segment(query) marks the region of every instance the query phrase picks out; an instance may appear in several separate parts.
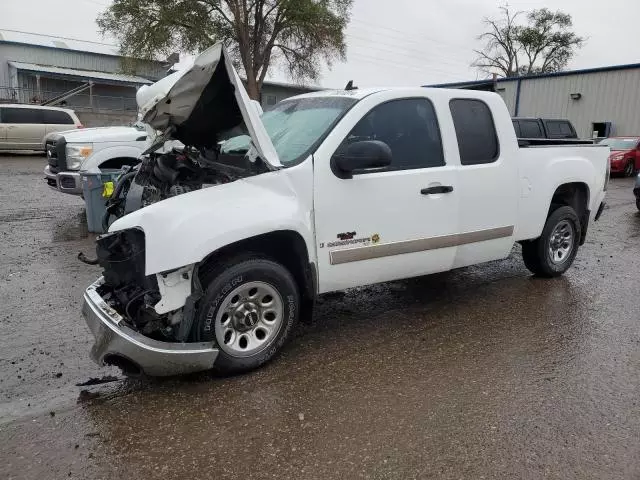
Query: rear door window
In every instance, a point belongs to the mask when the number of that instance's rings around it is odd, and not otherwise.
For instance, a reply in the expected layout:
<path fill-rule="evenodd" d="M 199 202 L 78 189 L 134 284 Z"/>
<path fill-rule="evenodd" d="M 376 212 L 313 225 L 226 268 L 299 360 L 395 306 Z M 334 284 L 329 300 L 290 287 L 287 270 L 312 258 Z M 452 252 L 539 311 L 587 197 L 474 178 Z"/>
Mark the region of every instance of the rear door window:
<path fill-rule="evenodd" d="M 51 110 L 44 110 L 43 112 L 44 124 L 74 124 L 73 120 L 69 114 L 63 111 Z"/>
<path fill-rule="evenodd" d="M 20 108 L 2 107 L 2 123 L 15 124 L 43 124 L 42 111 L 43 110 L 27 108 Z"/>
<path fill-rule="evenodd" d="M 458 143 L 461 165 L 487 164 L 496 161 L 499 155 L 499 143 L 492 115 L 490 109 L 483 101 L 475 99 L 452 99 L 450 103 L 450 110 L 452 115 Z"/>
<path fill-rule="evenodd" d="M 521 138 L 545 138 L 543 133 L 539 122 L 534 120 L 520 120 Z"/>

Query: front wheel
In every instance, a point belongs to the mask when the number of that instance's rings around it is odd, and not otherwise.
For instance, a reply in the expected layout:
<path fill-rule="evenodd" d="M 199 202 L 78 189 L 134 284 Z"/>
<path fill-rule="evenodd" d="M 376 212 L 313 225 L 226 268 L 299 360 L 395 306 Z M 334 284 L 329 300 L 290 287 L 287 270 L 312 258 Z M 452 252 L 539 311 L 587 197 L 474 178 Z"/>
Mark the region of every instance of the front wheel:
<path fill-rule="evenodd" d="M 546 277 L 555 277 L 561 275 L 572 265 L 578 250 L 581 231 L 581 227 L 578 217 L 572 207 L 562 206 L 553 211 L 546 221 L 542 234 L 538 239 L 524 242 L 522 246 L 522 254 L 525 265 L 534 274 Z"/>
<path fill-rule="evenodd" d="M 280 264 L 265 258 L 249 258 L 244 260 L 239 258 L 221 265 L 208 276 L 211 280 L 200 303 L 198 315 L 194 330 L 195 341 L 214 341 L 219 351 L 215 364 L 216 369 L 225 373 L 237 373 L 257 368 L 270 360 L 286 342 L 298 318 L 299 306 L 299 294 L 296 282 L 290 272 Z"/>

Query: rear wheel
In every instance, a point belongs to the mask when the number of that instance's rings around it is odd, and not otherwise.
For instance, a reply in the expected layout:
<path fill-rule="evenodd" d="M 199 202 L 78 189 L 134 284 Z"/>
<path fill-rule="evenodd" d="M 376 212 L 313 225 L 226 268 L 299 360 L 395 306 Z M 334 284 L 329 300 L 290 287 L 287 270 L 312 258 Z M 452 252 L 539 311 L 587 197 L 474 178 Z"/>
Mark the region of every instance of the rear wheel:
<path fill-rule="evenodd" d="M 538 239 L 523 243 L 522 248 L 523 259 L 526 266 L 531 272 L 537 275 L 547 277 L 554 277 L 563 274 L 572 264 L 578 251 L 581 229 L 578 217 L 572 207 L 562 206 L 553 211 L 546 221 L 542 234 Z"/>
<path fill-rule="evenodd" d="M 640 211 L 640 198 L 636 199 L 636 206 L 639 211 Z"/>
<path fill-rule="evenodd" d="M 626 165 L 623 173 L 625 177 L 632 177 L 635 172 L 635 167 L 634 162 L 633 160 L 629 160 Z"/>
<path fill-rule="evenodd" d="M 291 273 L 284 266 L 265 258 L 245 258 L 236 259 L 219 266 L 209 275 L 210 281 L 200 305 L 197 321 L 194 327 L 194 336 L 197 341 L 214 341 L 220 351 L 215 363 L 215 368 L 226 373 L 242 372 L 259 367 L 271 359 L 286 342 L 298 318 L 299 306 L 299 295 L 297 286 Z"/>

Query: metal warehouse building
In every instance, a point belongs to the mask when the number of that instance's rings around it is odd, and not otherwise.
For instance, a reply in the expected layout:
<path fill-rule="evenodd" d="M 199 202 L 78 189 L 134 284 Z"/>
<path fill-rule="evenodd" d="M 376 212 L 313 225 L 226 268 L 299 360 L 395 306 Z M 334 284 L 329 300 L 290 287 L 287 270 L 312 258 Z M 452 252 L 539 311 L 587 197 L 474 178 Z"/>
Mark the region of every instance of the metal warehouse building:
<path fill-rule="evenodd" d="M 0 29 L 0 102 L 31 103 L 36 104 L 46 102 L 61 96 L 65 97 L 62 104 L 76 110 L 83 122 L 88 125 L 96 124 L 121 123 L 135 119 L 137 110 L 135 95 L 140 85 L 149 84 L 165 76 L 170 64 L 156 61 L 136 61 L 134 73 L 122 73 L 122 59 L 115 46 L 99 43 Z"/>
<path fill-rule="evenodd" d="M 491 80 L 432 85 L 436 87 L 461 88 L 496 91 L 502 96 L 513 117 L 528 117 L 563 118 L 569 119 L 574 125 L 579 136 L 589 138 L 596 132 L 598 137 L 633 135 L 640 136 L 640 64 L 621 65 L 537 75 L 505 78 Z"/>
<path fill-rule="evenodd" d="M 296 95 L 323 90 L 322 88 L 318 87 L 304 86 L 296 84 L 291 84 L 264 80 L 262 88 L 260 102 L 262 106 L 263 110 L 267 111 L 282 100 Z"/>
<path fill-rule="evenodd" d="M 135 60 L 133 73 L 123 73 L 123 57 L 119 55 L 117 47 L 108 44 L 9 30 L 0 30 L 0 103 L 41 104 L 63 98 L 58 105 L 75 109 L 84 125 L 95 126 L 114 124 L 126 124 L 136 119 L 137 111 L 135 96 L 139 86 L 152 83 L 167 75 L 177 59 L 163 61 Z M 312 87 L 265 81 L 260 101 L 265 111 L 284 98 L 318 89 Z"/>

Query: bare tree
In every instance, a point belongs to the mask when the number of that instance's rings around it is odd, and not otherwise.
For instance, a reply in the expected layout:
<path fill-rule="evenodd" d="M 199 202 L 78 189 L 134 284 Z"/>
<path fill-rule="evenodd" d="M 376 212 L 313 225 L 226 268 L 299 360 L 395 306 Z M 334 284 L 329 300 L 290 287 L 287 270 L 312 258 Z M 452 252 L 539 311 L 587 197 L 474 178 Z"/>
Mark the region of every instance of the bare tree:
<path fill-rule="evenodd" d="M 502 18 L 494 19 L 486 18 L 482 21 L 488 30 L 477 37 L 485 43 L 485 47 L 481 50 L 473 50 L 478 56 L 472 65 L 488 75 L 494 73 L 498 73 L 505 77 L 517 75 L 520 69 L 518 56 L 521 48 L 517 41 L 518 33 L 518 27 L 515 22 L 517 18 L 522 12 L 511 13 L 508 6 L 499 7 L 503 14 Z"/>
<path fill-rule="evenodd" d="M 577 49 L 583 46 L 585 39 L 576 35 L 571 29 L 572 25 L 571 15 L 561 12 L 552 12 L 545 8 L 532 11 L 526 14 L 527 23 L 523 26 L 516 21 L 524 12 L 511 13 L 507 5 L 501 8 L 502 16 L 496 19 L 485 18 L 484 23 L 488 30 L 477 38 L 485 42 L 484 49 L 474 51 L 478 56 L 472 65 L 488 75 L 495 73 L 503 77 L 507 77 L 525 74 L 542 73 L 559 71 L 565 68 Z"/>

